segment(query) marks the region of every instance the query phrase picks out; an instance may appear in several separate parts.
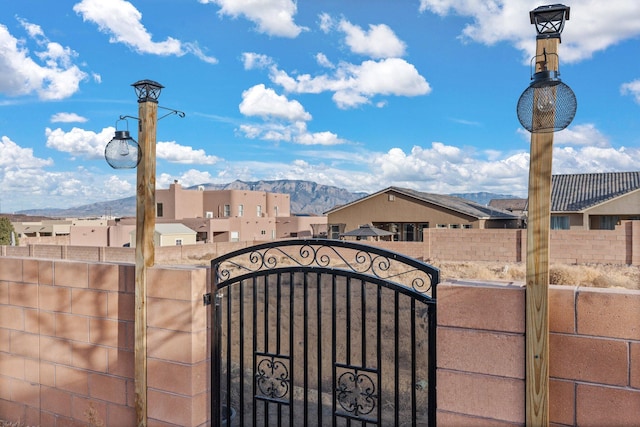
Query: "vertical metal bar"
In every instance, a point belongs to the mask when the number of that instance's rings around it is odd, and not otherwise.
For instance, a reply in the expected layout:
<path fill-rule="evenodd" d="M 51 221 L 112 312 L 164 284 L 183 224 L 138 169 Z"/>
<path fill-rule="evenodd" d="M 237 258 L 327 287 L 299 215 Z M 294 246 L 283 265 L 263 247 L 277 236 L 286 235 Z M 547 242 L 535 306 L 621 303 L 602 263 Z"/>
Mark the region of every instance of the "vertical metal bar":
<path fill-rule="evenodd" d="M 303 399 L 304 425 L 308 425 L 308 319 L 307 315 L 308 311 L 308 273 L 303 273 L 304 281 L 304 286 L 303 290 L 304 298 L 304 311 L 303 334 L 304 338 L 303 349 L 303 395 L 304 395 Z"/>
<path fill-rule="evenodd" d="M 276 336 L 276 354 L 281 354 L 281 273 L 278 273 L 276 277 Z M 282 405 L 278 403 L 278 426 L 282 425 Z"/>
<path fill-rule="evenodd" d="M 255 374 L 256 362 L 257 336 L 257 316 L 258 318 L 257 307 L 258 302 L 257 293 L 257 283 L 255 275 L 252 281 L 253 299 L 252 303 L 253 311 L 252 321 L 253 325 L 252 334 L 252 363 L 251 372 L 253 372 L 252 381 L 252 396 L 253 394 L 252 404 L 253 418 L 252 423 L 254 427 L 257 425 L 257 411 L 258 399 L 255 398 L 257 387 L 257 379 Z"/>
<path fill-rule="evenodd" d="M 264 300 L 263 305 L 264 309 L 263 322 L 263 337 L 264 337 L 262 350 L 266 353 L 270 352 L 269 351 L 269 279 L 269 275 L 263 276 L 264 292 Z M 264 410 L 264 423 L 265 427 L 269 425 L 269 412 L 270 406 L 269 401 L 265 400 L 263 404 Z"/>
<path fill-rule="evenodd" d="M 322 295 L 321 291 L 322 279 L 322 274 L 318 272 L 316 282 L 316 291 L 317 329 L 317 380 L 316 378 L 317 386 L 317 395 L 318 425 L 322 425 L 322 412 L 323 407 L 322 402 L 322 365 L 323 361 L 322 354 L 322 300 L 321 302 Z"/>
<path fill-rule="evenodd" d="M 411 308 L 410 312 L 411 318 L 410 324 L 411 344 L 411 402 L 412 422 L 412 426 L 416 427 L 416 404 L 417 400 L 416 391 L 417 380 L 416 375 L 417 364 L 416 357 L 417 350 L 416 345 L 416 308 L 415 299 L 411 297 Z"/>
<path fill-rule="evenodd" d="M 428 314 L 429 324 L 428 328 L 429 332 L 428 343 L 429 366 L 428 391 L 428 422 L 429 426 L 436 426 L 436 410 L 437 398 L 436 394 L 437 390 L 436 383 L 436 353 L 436 340 L 437 318 L 437 303 L 434 301 L 433 303 L 428 305 Z M 433 290 L 435 293 L 435 284 Z"/>
<path fill-rule="evenodd" d="M 332 287 L 331 291 L 332 297 L 331 296 L 332 304 L 331 316 L 332 342 L 331 358 L 332 368 L 332 426 L 336 426 L 337 421 L 336 416 L 336 409 L 337 389 L 336 378 L 337 374 L 336 367 L 337 356 L 336 351 L 336 317 L 337 313 L 336 302 L 337 298 L 336 291 L 336 275 L 332 274 Z"/>
<path fill-rule="evenodd" d="M 349 365 L 351 364 L 351 295 L 351 278 L 347 276 L 346 281 L 346 318 L 345 324 L 346 328 L 345 333 L 346 348 L 345 349 L 345 356 L 346 364 Z M 351 419 L 347 417 L 346 421 L 347 427 L 351 427 Z"/>
<path fill-rule="evenodd" d="M 244 390 L 245 355 L 244 349 L 245 341 L 245 327 L 244 329 L 245 322 L 244 299 L 244 290 L 245 284 L 243 281 L 238 283 L 239 289 L 239 347 L 240 369 L 239 394 L 239 408 L 240 424 L 243 425 L 244 421 Z M 228 388 L 230 392 L 231 386 L 229 383 Z M 229 421 L 226 425 L 230 425 Z"/>
<path fill-rule="evenodd" d="M 395 425 L 399 425 L 399 356 L 399 293 L 396 289 L 395 293 L 394 304 L 394 334 L 395 338 L 394 355 L 394 364 L 395 368 L 394 379 L 394 395 Z"/>
<path fill-rule="evenodd" d="M 294 303 L 295 299 L 294 272 L 289 272 L 289 289 L 290 293 L 289 308 L 289 340 L 290 366 L 290 376 L 291 386 L 289 410 L 289 423 L 290 427 L 294 427 L 294 394 L 293 390 L 295 383 L 295 369 L 296 361 L 294 347 L 295 343 L 294 338 L 294 328 L 295 310 L 294 312 L 295 305 Z"/>
<path fill-rule="evenodd" d="M 376 337 L 377 369 L 378 395 L 377 419 L 380 424 L 382 423 L 382 407 L 381 403 L 383 398 L 382 393 L 382 359 L 383 349 L 382 344 L 383 340 L 382 331 L 382 286 L 377 285 L 377 304 Z"/>
<path fill-rule="evenodd" d="M 366 291 L 365 282 L 363 279 L 361 282 L 361 330 L 362 364 L 363 367 L 367 367 L 367 363 L 366 326 Z"/>
<path fill-rule="evenodd" d="M 211 414 L 212 420 L 216 423 L 220 421 L 221 391 L 221 325 L 220 304 L 219 291 L 217 290 L 218 274 L 219 265 L 215 264 L 212 268 L 212 279 L 213 283 L 211 289 L 213 297 L 212 312 L 212 322 L 213 334 L 211 342 L 211 408 Z"/>
<path fill-rule="evenodd" d="M 227 340 L 227 362 L 226 383 L 227 391 L 226 395 L 225 402 L 227 409 L 230 408 L 230 403 L 231 387 L 232 383 L 231 379 L 232 369 L 232 337 L 233 333 L 231 324 L 233 326 L 232 317 L 232 287 L 235 285 L 230 285 L 226 287 L 227 291 L 227 309 L 226 318 Z M 225 417 L 229 413 L 223 414 Z"/>

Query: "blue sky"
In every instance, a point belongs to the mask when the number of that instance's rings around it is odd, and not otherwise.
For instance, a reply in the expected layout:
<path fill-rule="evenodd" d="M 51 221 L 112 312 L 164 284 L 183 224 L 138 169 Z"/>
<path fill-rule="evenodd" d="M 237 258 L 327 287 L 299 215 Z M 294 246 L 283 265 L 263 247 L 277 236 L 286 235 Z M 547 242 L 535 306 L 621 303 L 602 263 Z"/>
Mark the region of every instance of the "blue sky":
<path fill-rule="evenodd" d="M 0 10 L 0 212 L 49 207 L 67 207 L 135 195 L 135 170 L 113 170 L 104 159 L 104 147 L 127 123 L 117 122 L 120 115 L 137 116 L 137 101 L 131 83 L 147 78 L 165 85 L 158 105 L 186 112 L 186 117 L 169 116 L 157 122 L 157 186 L 164 189 L 176 179 L 185 186 L 241 180 L 304 179 L 357 191 L 374 192 L 393 185 L 442 194 L 485 191 L 526 196 L 530 135 L 520 126 L 515 111 L 517 100 L 530 82 L 530 60 L 535 52 L 535 27 L 529 23 L 529 11 L 548 3 L 522 0 L 148 0 L 25 0 L 6 2 Z M 564 1 L 571 9 L 559 49 L 561 78 L 577 94 L 578 110 L 572 125 L 554 136 L 554 173 L 640 171 L 640 2 L 624 0 Z M 136 121 L 128 122 L 133 137 L 137 139 Z"/>

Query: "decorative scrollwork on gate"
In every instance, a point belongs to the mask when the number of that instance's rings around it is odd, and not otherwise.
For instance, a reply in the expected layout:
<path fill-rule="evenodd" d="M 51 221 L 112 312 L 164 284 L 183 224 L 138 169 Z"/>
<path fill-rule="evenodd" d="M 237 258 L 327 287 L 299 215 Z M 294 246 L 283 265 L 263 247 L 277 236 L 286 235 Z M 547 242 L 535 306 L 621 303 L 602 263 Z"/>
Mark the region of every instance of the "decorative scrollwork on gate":
<path fill-rule="evenodd" d="M 356 417 L 366 416 L 372 414 L 377 407 L 378 401 L 377 390 L 372 371 L 363 371 L 357 368 L 353 368 L 345 371 L 338 376 L 336 383 L 336 399 L 342 409 L 351 416 Z"/>
<path fill-rule="evenodd" d="M 432 289 L 432 283 L 437 282 L 437 270 L 427 265 L 414 260 L 410 263 L 407 257 L 364 245 L 350 244 L 342 241 L 318 240 L 276 242 L 271 244 L 258 245 L 254 249 L 223 260 L 218 266 L 216 270 L 218 282 L 225 282 L 241 275 L 279 268 L 294 267 L 320 267 L 346 271 L 397 283 L 423 294 L 429 294 Z"/>
<path fill-rule="evenodd" d="M 289 361 L 288 357 L 278 357 L 273 355 L 263 354 L 257 354 L 262 359 L 257 359 L 255 372 L 257 389 L 261 395 L 270 399 L 287 401 L 290 388 Z"/>

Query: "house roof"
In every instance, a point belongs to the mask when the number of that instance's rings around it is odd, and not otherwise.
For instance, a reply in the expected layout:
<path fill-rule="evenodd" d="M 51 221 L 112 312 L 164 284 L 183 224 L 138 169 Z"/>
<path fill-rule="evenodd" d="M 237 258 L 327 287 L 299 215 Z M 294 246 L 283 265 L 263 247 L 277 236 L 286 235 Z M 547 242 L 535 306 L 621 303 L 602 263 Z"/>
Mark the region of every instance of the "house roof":
<path fill-rule="evenodd" d="M 388 188 L 356 200 L 350 203 L 335 207 L 325 213 L 330 213 L 340 210 L 369 198 L 392 191 L 418 200 L 424 202 L 455 211 L 479 219 L 515 219 L 520 217 L 504 210 L 482 205 L 469 200 L 453 196 L 422 192 L 404 188 L 396 187 L 388 187 Z"/>
<path fill-rule="evenodd" d="M 155 231 L 159 233 L 164 235 L 181 234 L 195 234 L 196 232 L 183 224 L 179 223 L 156 223 L 155 226 Z"/>
<path fill-rule="evenodd" d="M 552 175 L 551 206 L 551 212 L 575 212 L 582 211 L 634 191 L 640 190 L 640 172 L 612 172 L 610 173 L 601 173 L 556 175 Z"/>
<path fill-rule="evenodd" d="M 526 209 L 527 202 L 527 198 L 505 198 L 503 199 L 493 199 L 489 201 L 489 206 L 500 209 L 510 211 L 518 210 L 516 211 L 522 211 Z"/>

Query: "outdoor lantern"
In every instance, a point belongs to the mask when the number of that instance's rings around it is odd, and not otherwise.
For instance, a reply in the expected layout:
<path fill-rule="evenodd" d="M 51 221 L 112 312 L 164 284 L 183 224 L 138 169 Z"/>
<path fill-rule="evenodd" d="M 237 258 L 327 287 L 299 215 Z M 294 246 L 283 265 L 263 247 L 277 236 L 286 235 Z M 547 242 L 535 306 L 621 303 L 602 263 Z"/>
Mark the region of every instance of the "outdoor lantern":
<path fill-rule="evenodd" d="M 150 101 L 151 102 L 157 103 L 161 90 L 165 87 L 155 81 L 149 80 L 141 80 L 131 85 L 134 87 L 139 103 Z"/>
<path fill-rule="evenodd" d="M 531 24 L 534 24 L 538 35 L 537 38 L 559 38 L 564 26 L 565 21 L 569 19 L 569 15 L 570 7 L 560 4 L 541 6 L 531 11 L 530 12 L 530 16 Z"/>
<path fill-rule="evenodd" d="M 571 88 L 560 80 L 558 71 L 544 70 L 534 74 L 530 85 L 521 95 L 517 104 L 517 116 L 522 126 L 530 132 L 553 132 L 565 129 L 572 121 L 575 116 L 577 108 L 577 99 Z"/>
<path fill-rule="evenodd" d="M 115 169 L 131 169 L 136 168 L 141 159 L 141 152 L 138 144 L 130 135 L 128 130 L 117 130 L 117 124 L 114 138 L 105 146 L 105 159 L 110 166 Z"/>
<path fill-rule="evenodd" d="M 558 55 L 554 52 L 550 53 L 543 49 L 543 53 L 532 58 L 532 66 L 535 59 L 539 65 L 539 71 L 532 75 L 530 85 L 521 95 L 517 104 L 517 116 L 522 126 L 530 132 L 534 133 L 553 132 L 563 130 L 571 123 L 575 116 L 577 108 L 577 103 L 575 95 L 571 88 L 562 82 L 559 77 L 559 71 L 549 69 L 547 61 L 547 55 Z M 541 6 L 531 11 L 530 16 L 531 24 L 535 24 L 538 42 L 542 43 L 546 39 L 558 39 L 560 43 L 560 35 L 564 27 L 565 21 L 569 19 L 570 7 L 560 4 Z"/>

